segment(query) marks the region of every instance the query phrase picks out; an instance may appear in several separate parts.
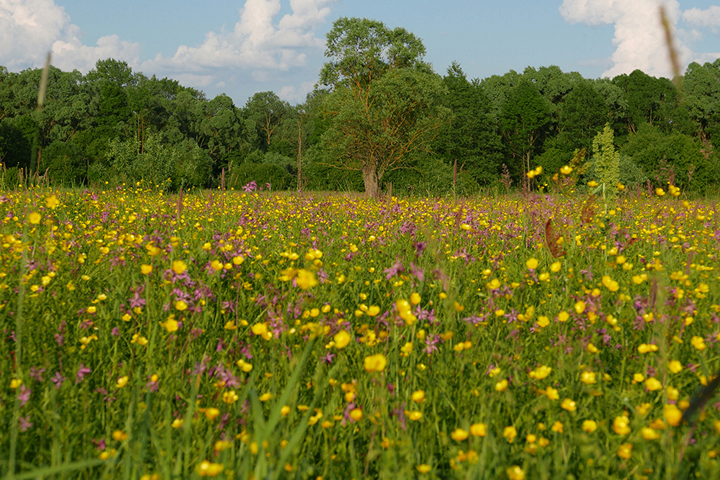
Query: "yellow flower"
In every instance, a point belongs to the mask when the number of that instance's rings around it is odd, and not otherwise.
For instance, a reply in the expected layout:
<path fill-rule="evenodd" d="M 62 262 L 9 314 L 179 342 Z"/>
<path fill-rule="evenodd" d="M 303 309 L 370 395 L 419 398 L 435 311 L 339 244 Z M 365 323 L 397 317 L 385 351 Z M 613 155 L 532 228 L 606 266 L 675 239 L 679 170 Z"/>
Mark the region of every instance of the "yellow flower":
<path fill-rule="evenodd" d="M 147 275 L 151 273 L 153 269 L 152 265 L 142 264 L 141 267 L 141 273 L 145 275 Z"/>
<path fill-rule="evenodd" d="M 483 423 L 475 423 L 470 426 L 470 433 L 474 436 L 478 437 L 482 437 L 486 436 L 486 431 L 487 425 Z"/>
<path fill-rule="evenodd" d="M 586 306 L 585 302 L 581 300 L 575 303 L 574 308 L 577 314 L 582 314 L 585 310 Z"/>
<path fill-rule="evenodd" d="M 679 373 L 683 368 L 681 362 L 677 361 L 678 360 L 674 360 L 669 362 L 668 367 L 671 372 L 675 374 Z"/>
<path fill-rule="evenodd" d="M 22 383 L 22 379 L 12 379 L 10 383 L 10 388 L 15 389 L 19 388 L 20 387 Z"/>
<path fill-rule="evenodd" d="M 260 400 L 258 401 L 264 402 L 269 400 L 273 398 L 273 397 L 272 393 L 267 392 L 263 394 L 258 398 Z"/>
<path fill-rule="evenodd" d="M 559 394 L 557 390 L 549 386 L 548 386 L 545 393 L 549 400 L 558 400 L 559 398 Z"/>
<path fill-rule="evenodd" d="M 531 270 L 535 270 L 537 268 L 538 264 L 538 260 L 534 258 L 531 258 L 527 260 L 526 263 L 527 268 Z"/>
<path fill-rule="evenodd" d="M 206 418 L 209 420 L 213 420 L 219 416 L 220 412 L 220 410 L 216 408 L 212 407 L 209 408 L 204 411 Z"/>
<path fill-rule="evenodd" d="M 631 430 L 628 425 L 629 425 L 629 418 L 624 415 L 615 418 L 613 422 L 613 429 L 617 435 L 627 435 Z"/>
<path fill-rule="evenodd" d="M 187 303 L 185 301 L 181 300 L 180 300 L 175 303 L 175 309 L 179 311 L 183 311 L 187 309 L 188 307 Z"/>
<path fill-rule="evenodd" d="M 340 330 L 333 338 L 336 348 L 341 349 L 345 348 L 350 342 L 351 338 L 350 334 L 344 330 Z"/>
<path fill-rule="evenodd" d="M 533 379 L 537 380 L 541 380 L 545 378 L 552 372 L 552 367 L 541 365 L 529 373 L 529 376 Z"/>
<path fill-rule="evenodd" d="M 587 351 L 592 354 L 598 353 L 599 351 L 599 349 L 591 343 L 589 343 L 587 347 Z"/>
<path fill-rule="evenodd" d="M 585 420 L 582 425 L 582 430 L 588 433 L 593 433 L 597 428 L 597 424 L 595 421 L 591 420 Z"/>
<path fill-rule="evenodd" d="M 178 323 L 175 319 L 173 314 L 165 321 L 167 322 L 160 322 L 161 327 L 162 326 L 170 333 L 174 332 L 178 330 Z"/>
<path fill-rule="evenodd" d="M 421 296 L 416 292 L 415 292 L 411 294 L 410 298 L 410 302 L 414 305 L 416 305 L 420 303 L 421 301 Z"/>
<path fill-rule="evenodd" d="M 59 201 L 55 194 L 52 195 L 46 198 L 46 207 L 54 210 L 57 206 L 59 203 Z"/>
<path fill-rule="evenodd" d="M 645 385 L 648 389 L 650 391 L 656 391 L 662 389 L 662 385 L 660 381 L 653 377 L 650 377 L 652 378 L 648 378 L 645 382 Z"/>
<path fill-rule="evenodd" d="M 429 465 L 425 464 L 421 464 L 416 467 L 417 471 L 424 474 L 424 473 L 428 473 L 431 469 L 431 468 Z"/>
<path fill-rule="evenodd" d="M 672 426 L 679 426 L 682 419 L 682 411 L 676 405 L 672 404 L 666 404 L 663 408 L 663 413 L 664 417 L 668 424 Z"/>
<path fill-rule="evenodd" d="M 655 440 L 660 438 L 661 434 L 657 431 L 651 428 L 645 427 L 641 429 L 641 433 L 642 437 L 646 440 Z"/>
<path fill-rule="evenodd" d="M 264 323 L 256 323 L 251 326 L 251 331 L 252 331 L 254 335 L 261 336 L 268 332 L 267 325 Z"/>
<path fill-rule="evenodd" d="M 123 377 L 119 377 L 116 383 L 116 388 L 123 388 L 128 383 L 129 377 L 127 376 L 121 376 Z"/>
<path fill-rule="evenodd" d="M 504 428 L 503 433 L 503 437 L 509 442 L 507 443 L 512 443 L 514 439 L 517 435 L 517 431 L 515 427 L 513 426 L 509 426 Z"/>
<path fill-rule="evenodd" d="M 218 475 L 224 470 L 224 466 L 221 464 L 208 462 L 207 460 L 203 460 L 198 467 L 198 472 L 199 476 L 204 477 L 204 476 L 213 477 Z"/>
<path fill-rule="evenodd" d="M 372 355 L 365 358 L 364 363 L 364 369 L 368 372 L 382 372 L 387 364 L 387 360 L 383 354 L 377 353 L 379 354 Z"/>
<path fill-rule="evenodd" d="M 502 392 L 506 390 L 508 386 L 508 381 L 505 379 L 504 379 L 499 382 L 497 382 L 495 386 L 495 390 L 499 392 Z"/>
<path fill-rule="evenodd" d="M 455 429 L 450 435 L 453 440 L 458 441 L 463 441 L 468 438 L 469 434 L 468 432 L 460 428 Z"/>
<path fill-rule="evenodd" d="M 407 418 L 413 421 L 417 421 L 421 419 L 422 417 L 422 412 L 420 411 L 407 411 L 406 409 L 405 414 Z"/>
<path fill-rule="evenodd" d="M 656 188 L 655 192 L 657 196 L 661 196 L 660 197 L 665 195 L 665 191 L 661 188 Z"/>
<path fill-rule="evenodd" d="M 629 443 L 625 443 L 620 446 L 617 453 L 618 456 L 624 459 L 628 459 L 631 457 L 633 445 Z"/>
<path fill-rule="evenodd" d="M 210 265 L 213 270 L 218 271 L 222 270 L 223 268 L 223 263 L 217 260 L 213 260 Z"/>
<path fill-rule="evenodd" d="M 597 187 L 599 184 L 595 181 L 593 180 L 589 182 L 588 183 L 587 185 L 592 188 Z"/>
<path fill-rule="evenodd" d="M 380 307 L 375 305 L 372 306 L 371 305 L 365 313 L 367 314 L 367 315 L 372 317 L 378 315 L 380 311 Z"/>
<path fill-rule="evenodd" d="M 172 266 L 171 268 L 175 273 L 179 275 L 183 273 L 187 270 L 187 266 L 184 261 L 180 260 L 176 260 L 172 262 Z"/>
<path fill-rule="evenodd" d="M 596 382 L 596 377 L 594 372 L 586 372 L 588 371 L 581 373 L 581 382 L 587 385 L 595 384 Z"/>
<path fill-rule="evenodd" d="M 572 168 L 570 166 L 566 165 L 560 169 L 560 173 L 564 175 L 568 175 L 572 172 Z"/>
<path fill-rule="evenodd" d="M 564 426 L 561 422 L 557 421 L 556 420 L 551 428 L 551 430 L 557 433 L 563 433 L 564 429 Z"/>
<path fill-rule="evenodd" d="M 425 401 L 425 392 L 422 390 L 418 390 L 414 392 L 413 392 L 411 396 L 411 400 L 419 404 Z"/>
<path fill-rule="evenodd" d="M 519 466 L 515 465 L 513 465 L 506 470 L 507 475 L 509 479 L 510 480 L 525 480 L 525 474 L 523 470 Z"/>
<path fill-rule="evenodd" d="M 297 286 L 302 289 L 306 290 L 317 285 L 318 283 L 314 273 L 312 271 L 301 269 L 297 273 L 296 282 Z"/>
<path fill-rule="evenodd" d="M 120 430 L 115 430 L 112 434 L 113 439 L 116 441 L 123 441 L 127 439 L 128 438 L 127 434 Z"/>
<path fill-rule="evenodd" d="M 184 422 L 183 419 L 176 419 L 178 418 L 174 419 L 171 425 L 171 427 L 175 429 L 180 428 L 182 427 Z"/>
<path fill-rule="evenodd" d="M 40 214 L 36 212 L 33 212 L 29 214 L 27 218 L 28 218 L 29 223 L 35 225 L 39 224 L 42 218 Z"/>

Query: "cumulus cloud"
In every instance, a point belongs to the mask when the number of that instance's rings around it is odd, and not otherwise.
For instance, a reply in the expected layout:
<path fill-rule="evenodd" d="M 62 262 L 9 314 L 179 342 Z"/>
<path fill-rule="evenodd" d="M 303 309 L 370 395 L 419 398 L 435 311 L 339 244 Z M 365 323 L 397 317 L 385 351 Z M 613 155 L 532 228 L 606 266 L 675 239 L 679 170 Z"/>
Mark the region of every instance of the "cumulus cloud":
<path fill-rule="evenodd" d="M 54 65 L 67 70 L 77 69 L 86 72 L 95 66 L 96 60 L 110 57 L 127 61 L 131 65 L 139 63 L 140 44 L 122 41 L 115 35 L 106 36 L 99 39 L 96 46 L 86 46 L 81 42 L 82 30 L 72 23 L 64 8 L 55 4 L 54 0 L 0 0 L 0 64 L 5 65 L 11 70 L 42 66 L 48 51 L 52 52 Z"/>
<path fill-rule="evenodd" d="M 682 17 L 685 21 L 692 25 L 700 27 L 708 27 L 713 28 L 716 32 L 720 27 L 720 6 L 710 6 L 709 8 L 704 10 L 697 8 L 692 8 L 683 12 Z"/>
<path fill-rule="evenodd" d="M 659 15 L 659 6 L 664 2 L 666 8 L 666 12 L 672 25 L 676 25 L 680 12 L 678 0 L 663 2 L 657 0 L 564 0 L 560 12 L 564 19 L 571 23 L 584 23 L 591 26 L 606 24 L 613 24 L 615 29 L 613 44 L 616 48 L 611 57 L 613 65 L 601 75 L 611 77 L 638 69 L 650 75 L 668 77 L 673 75 L 664 34 Z M 675 35 L 675 47 L 683 63 L 691 56 L 691 50 Z"/>
<path fill-rule="evenodd" d="M 289 0 L 292 13 L 284 15 L 276 25 L 273 20 L 280 13 L 281 5 L 280 0 L 247 0 L 240 12 L 240 18 L 231 31 L 209 32 L 201 45 L 192 47 L 184 45 L 180 46 L 172 57 L 166 58 L 160 55 L 142 66 L 167 70 L 194 70 L 198 71 L 228 67 L 286 71 L 294 67 L 303 67 L 306 63 L 308 53 L 323 49 L 324 41 L 315 35 L 316 28 L 324 22 L 330 12 L 329 6 L 336 0 Z"/>
<path fill-rule="evenodd" d="M 590 26 L 609 24 L 614 25 L 615 34 L 613 40 L 615 50 L 610 58 L 612 66 L 603 73 L 603 77 L 612 77 L 638 69 L 650 75 L 669 77 L 673 75 L 664 33 L 659 16 L 659 7 L 664 4 L 668 18 L 674 31 L 674 43 L 683 67 L 692 61 L 702 62 L 718 58 L 720 54 L 693 52 L 689 44 L 703 35 L 696 30 L 686 31 L 676 27 L 680 19 L 695 27 L 710 27 L 716 29 L 720 27 L 720 7 L 713 6 L 705 10 L 694 8 L 681 12 L 678 0 L 564 0 L 559 11 L 568 23 L 583 23 Z"/>
<path fill-rule="evenodd" d="M 315 82 L 302 82 L 299 88 L 291 85 L 287 86 L 283 86 L 278 94 L 278 97 L 289 102 L 301 103 L 305 101 L 307 94 L 311 92 L 314 88 Z"/>

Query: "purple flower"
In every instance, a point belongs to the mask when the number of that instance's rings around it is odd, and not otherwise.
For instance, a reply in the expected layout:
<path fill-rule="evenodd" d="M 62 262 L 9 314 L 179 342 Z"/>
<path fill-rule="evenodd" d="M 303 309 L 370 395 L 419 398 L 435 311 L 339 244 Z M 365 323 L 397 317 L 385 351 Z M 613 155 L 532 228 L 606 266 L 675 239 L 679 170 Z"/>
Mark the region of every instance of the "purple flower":
<path fill-rule="evenodd" d="M 18 399 L 19 399 L 21 403 L 21 407 L 25 405 L 29 400 L 31 394 L 31 390 L 25 387 L 27 386 L 23 385 L 20 387 L 20 391 L 18 395 Z"/>
<path fill-rule="evenodd" d="M 86 367 L 81 363 L 77 373 L 76 375 L 76 379 L 75 384 L 79 384 L 87 374 L 91 373 L 92 370 Z"/>
<path fill-rule="evenodd" d="M 383 271 L 383 273 L 386 273 L 386 279 L 389 280 L 394 276 L 405 271 L 405 270 L 401 262 L 398 260 L 393 266 L 388 268 Z"/>
<path fill-rule="evenodd" d="M 30 370 L 30 376 L 39 382 L 43 382 L 42 373 L 44 373 L 45 369 L 46 368 L 42 367 L 38 369 L 35 367 L 31 367 Z"/>
<path fill-rule="evenodd" d="M 19 427 L 22 433 L 23 432 L 27 431 L 34 424 L 29 421 L 30 417 L 29 415 L 26 417 L 19 417 Z"/>
<path fill-rule="evenodd" d="M 331 364 L 335 356 L 335 355 L 330 352 L 326 352 L 328 353 L 320 359 L 326 364 Z"/>
<path fill-rule="evenodd" d="M 62 376 L 60 372 L 56 372 L 54 376 L 51 379 L 54 384 L 56 389 L 59 390 L 66 379 L 66 378 Z"/>

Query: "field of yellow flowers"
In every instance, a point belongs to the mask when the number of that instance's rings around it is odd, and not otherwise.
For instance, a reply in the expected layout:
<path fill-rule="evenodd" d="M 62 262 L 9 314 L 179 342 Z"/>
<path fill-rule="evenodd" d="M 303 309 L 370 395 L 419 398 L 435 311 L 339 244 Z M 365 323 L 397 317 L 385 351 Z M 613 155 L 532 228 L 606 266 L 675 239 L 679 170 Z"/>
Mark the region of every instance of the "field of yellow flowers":
<path fill-rule="evenodd" d="M 430 198 L 367 200 L 338 195 L 208 191 L 176 196 L 138 187 L 98 191 L 34 189 L 0 192 L 0 478 L 71 478 L 178 479 L 202 477 L 235 478 L 485 478 L 514 480 L 568 478 L 720 478 L 720 398 L 714 397 L 690 422 L 681 418 L 693 395 L 711 380 L 718 367 L 720 321 L 718 209 L 714 201 L 627 194 L 610 206 L 593 197 L 531 195 L 453 200 Z"/>

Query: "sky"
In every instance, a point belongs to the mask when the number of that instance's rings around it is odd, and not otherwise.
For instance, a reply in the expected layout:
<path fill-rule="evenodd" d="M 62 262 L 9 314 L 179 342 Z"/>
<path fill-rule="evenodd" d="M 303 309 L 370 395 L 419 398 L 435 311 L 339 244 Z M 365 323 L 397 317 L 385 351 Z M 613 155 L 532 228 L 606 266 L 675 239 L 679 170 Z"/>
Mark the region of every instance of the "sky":
<path fill-rule="evenodd" d="M 358 17 L 380 21 L 390 28 L 402 27 L 422 39 L 427 51 L 425 58 L 439 74 L 445 74 L 452 62 L 457 60 L 469 79 L 502 75 L 511 70 L 522 72 L 526 67 L 559 66 L 564 72 L 576 71 L 586 78 L 611 77 L 638 69 L 655 76 L 672 76 L 659 15 L 659 5 L 665 4 L 675 35 L 675 44 L 683 64 L 711 62 L 720 57 L 720 2 L 714 0 L 550 0 L 309 0 L 101 0 L 0 0 L 0 65 L 14 72 L 42 66 L 48 52 L 52 53 L 52 65 L 67 71 L 76 69 L 86 74 L 99 59 L 113 58 L 127 62 L 136 72 L 179 80 L 181 84 L 203 90 L 209 99 L 224 92 L 242 107 L 255 92 L 272 91 L 292 104 L 303 101 L 316 82 L 324 61 L 324 38 L 337 18 Z"/>

